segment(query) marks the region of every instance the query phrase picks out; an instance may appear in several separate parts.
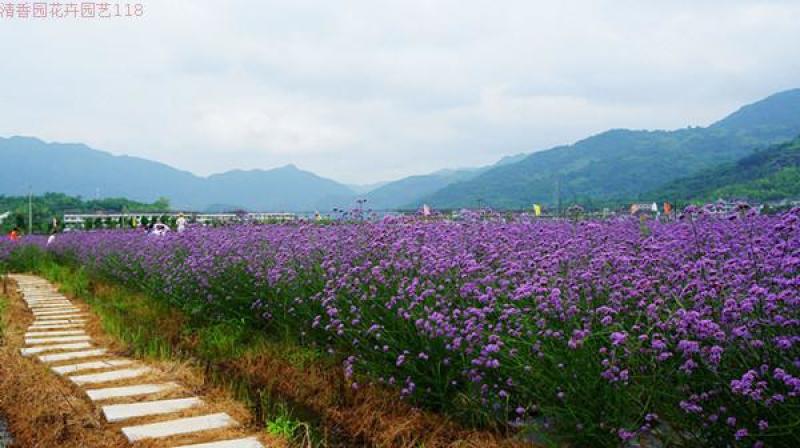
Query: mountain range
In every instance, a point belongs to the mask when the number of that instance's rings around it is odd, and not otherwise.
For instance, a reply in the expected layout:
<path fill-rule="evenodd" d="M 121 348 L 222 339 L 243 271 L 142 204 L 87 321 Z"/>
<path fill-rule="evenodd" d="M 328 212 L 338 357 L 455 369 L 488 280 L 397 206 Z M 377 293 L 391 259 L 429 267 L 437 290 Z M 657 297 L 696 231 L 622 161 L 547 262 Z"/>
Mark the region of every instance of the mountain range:
<path fill-rule="evenodd" d="M 773 95 L 758 102 L 746 106 L 708 127 L 694 127 L 670 131 L 652 131 L 619 129 L 607 131 L 572 144 L 532 153 L 519 162 L 494 168 L 466 181 L 453 183 L 419 200 L 439 208 L 471 206 L 481 203 L 498 208 L 526 208 L 532 203 L 554 204 L 558 201 L 590 203 L 594 201 L 622 200 L 636 197 L 669 182 L 721 164 L 732 162 L 750 154 L 757 149 L 788 140 L 800 135 L 800 88 Z"/>
<path fill-rule="evenodd" d="M 219 211 L 241 208 L 255 210 L 288 210 L 293 211 L 314 210 L 317 202 L 331 195 L 351 196 L 354 192 L 342 184 L 299 169 L 293 165 L 267 170 L 231 171 L 206 177 L 201 177 L 154 161 L 128 156 L 117 156 L 79 144 L 46 143 L 38 139 L 26 137 L 0 138 L 0 157 L 5 161 L 13 161 L 13 173 L 0 177 L 0 193 L 7 195 L 27 195 L 30 187 L 34 194 L 57 192 L 89 198 L 100 197 L 123 197 L 142 202 L 151 202 L 161 197 L 167 197 L 174 208 L 182 209 Z"/>
<path fill-rule="evenodd" d="M 800 135 L 800 88 L 776 94 L 742 108 L 710 126 L 664 131 L 613 129 L 571 144 L 504 158 L 490 166 L 439 171 L 366 186 L 348 186 L 290 165 L 268 170 L 235 170 L 203 177 L 156 162 L 136 157 L 118 156 L 80 144 L 48 143 L 32 137 L 0 138 L 0 157 L 14 168 L 0 176 L 0 195 L 26 195 L 31 188 L 33 193 L 58 192 L 86 197 L 125 197 L 137 201 L 150 202 L 166 196 L 174 208 L 218 211 L 238 208 L 267 211 L 328 211 L 334 208 L 351 208 L 357 199 L 366 199 L 368 208 L 379 210 L 404 208 L 414 209 L 426 203 L 436 208 L 457 208 L 481 205 L 507 209 L 527 208 L 534 202 L 545 204 L 624 200 L 641 197 L 645 194 L 670 195 L 695 176 L 707 179 L 716 170 L 738 170 L 738 162 L 754 166 L 747 158 L 774 149 L 773 145 L 790 140 Z M 722 191 L 719 184 L 712 193 Z"/>
<path fill-rule="evenodd" d="M 775 201 L 787 198 L 800 198 L 800 137 L 790 141 L 759 150 L 732 163 L 727 163 L 701 171 L 691 176 L 672 181 L 645 196 L 659 201 L 694 200 L 709 202 L 722 198 L 743 198 L 761 201 Z"/>

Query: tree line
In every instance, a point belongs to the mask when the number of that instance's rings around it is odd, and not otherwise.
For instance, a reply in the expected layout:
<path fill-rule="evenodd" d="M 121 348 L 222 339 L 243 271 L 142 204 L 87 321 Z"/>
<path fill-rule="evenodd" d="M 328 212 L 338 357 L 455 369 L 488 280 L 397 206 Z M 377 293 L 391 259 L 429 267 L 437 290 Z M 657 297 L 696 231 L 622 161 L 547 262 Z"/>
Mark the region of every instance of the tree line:
<path fill-rule="evenodd" d="M 71 196 L 61 193 L 44 193 L 46 194 L 33 196 L 31 200 L 32 210 L 32 228 L 34 233 L 47 233 L 51 231 L 53 220 L 57 220 L 59 228 L 63 227 L 62 220 L 64 213 L 93 213 L 97 211 L 124 213 L 132 211 L 143 212 L 168 212 L 170 208 L 169 199 L 161 198 L 152 203 L 145 203 L 122 198 L 84 199 L 79 196 Z M 5 234 L 15 227 L 27 232 L 29 224 L 29 198 L 25 196 L 8 196 L 0 195 L 0 216 L 9 213 L 0 226 Z"/>

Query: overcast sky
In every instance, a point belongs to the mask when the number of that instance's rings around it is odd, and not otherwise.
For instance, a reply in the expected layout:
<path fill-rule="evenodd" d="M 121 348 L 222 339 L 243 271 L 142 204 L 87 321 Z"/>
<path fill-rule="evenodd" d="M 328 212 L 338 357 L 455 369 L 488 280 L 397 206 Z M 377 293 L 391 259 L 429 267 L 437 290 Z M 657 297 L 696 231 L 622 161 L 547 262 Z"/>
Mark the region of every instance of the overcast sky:
<path fill-rule="evenodd" d="M 800 86 L 800 1 L 675 0 L 497 1 L 446 0 L 270 1 L 144 0 L 145 15 L 137 19 L 0 19 L 0 136 L 27 135 L 50 141 L 81 142 L 102 150 L 154 159 L 203 175 L 233 169 L 272 168 L 290 163 L 346 183 L 367 183 L 447 168 L 489 164 L 506 155 L 539 150 L 571 142 L 612 127 L 666 129 L 709 124 L 744 104 L 781 90 Z"/>

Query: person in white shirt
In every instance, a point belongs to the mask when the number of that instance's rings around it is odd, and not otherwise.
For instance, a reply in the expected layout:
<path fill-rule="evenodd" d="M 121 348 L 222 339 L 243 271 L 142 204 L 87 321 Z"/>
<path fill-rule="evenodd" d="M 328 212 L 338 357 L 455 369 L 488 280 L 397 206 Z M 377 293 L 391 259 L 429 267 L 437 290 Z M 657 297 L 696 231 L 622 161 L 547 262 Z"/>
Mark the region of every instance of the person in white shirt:
<path fill-rule="evenodd" d="M 177 229 L 179 233 L 184 231 L 186 227 L 187 221 L 187 220 L 183 214 L 180 214 L 176 221 Z"/>

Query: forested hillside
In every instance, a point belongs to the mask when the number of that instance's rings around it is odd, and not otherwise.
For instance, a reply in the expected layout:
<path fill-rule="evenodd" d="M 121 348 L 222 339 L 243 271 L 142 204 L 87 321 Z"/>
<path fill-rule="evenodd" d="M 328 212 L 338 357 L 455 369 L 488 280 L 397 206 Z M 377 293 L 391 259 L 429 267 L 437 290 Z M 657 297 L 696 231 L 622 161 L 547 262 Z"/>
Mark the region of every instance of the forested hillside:
<path fill-rule="evenodd" d="M 528 208 L 532 202 L 554 204 L 559 196 L 564 202 L 579 202 L 621 200 L 636 197 L 673 180 L 691 175 L 727 162 L 733 162 L 752 153 L 756 149 L 791 139 L 800 134 L 800 88 L 773 95 L 743 108 L 709 127 L 697 127 L 668 131 L 611 130 L 580 141 L 574 144 L 534 153 L 517 163 L 494 168 L 470 180 L 452 184 L 424 199 L 437 208 L 473 207 L 480 203 L 498 208 Z"/>
<path fill-rule="evenodd" d="M 737 198 L 758 201 L 766 201 L 800 197 L 800 137 L 789 142 L 772 146 L 754 153 L 735 162 L 702 171 L 692 176 L 678 179 L 642 197 L 664 200 L 688 200 L 711 201 L 721 198 Z"/>

